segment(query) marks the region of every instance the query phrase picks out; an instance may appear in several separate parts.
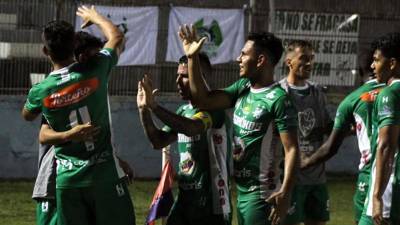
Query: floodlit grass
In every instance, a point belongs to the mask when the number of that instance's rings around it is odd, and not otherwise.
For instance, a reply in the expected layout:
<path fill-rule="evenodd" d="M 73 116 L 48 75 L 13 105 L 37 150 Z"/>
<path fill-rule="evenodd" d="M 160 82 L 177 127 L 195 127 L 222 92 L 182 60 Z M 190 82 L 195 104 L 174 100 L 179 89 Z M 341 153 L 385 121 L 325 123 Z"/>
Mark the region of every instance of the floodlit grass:
<path fill-rule="evenodd" d="M 29 181 L 0 181 L 0 224 L 5 225 L 35 225 L 35 203 L 30 199 L 32 191 L 33 182 Z M 353 219 L 352 197 L 354 190 L 355 179 L 344 178 L 346 179 L 333 178 L 329 180 L 328 184 L 330 196 L 331 220 L 328 224 L 337 225 L 341 225 L 345 224 L 349 225 L 354 224 Z M 130 185 L 130 191 L 134 202 L 136 217 L 136 224 L 140 225 L 144 224 L 145 219 L 149 205 L 152 199 L 153 191 L 155 190 L 157 183 L 156 181 L 135 181 L 134 185 Z M 236 225 L 236 220 L 234 211 L 234 219 L 233 224 Z M 157 224 L 162 224 L 158 222 Z"/>

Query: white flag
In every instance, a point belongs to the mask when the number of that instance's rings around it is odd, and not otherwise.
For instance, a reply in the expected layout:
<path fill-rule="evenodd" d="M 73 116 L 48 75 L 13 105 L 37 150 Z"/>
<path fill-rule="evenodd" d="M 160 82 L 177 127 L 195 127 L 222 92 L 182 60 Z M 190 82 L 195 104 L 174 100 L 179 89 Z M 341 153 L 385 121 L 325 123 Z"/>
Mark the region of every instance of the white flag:
<path fill-rule="evenodd" d="M 155 64 L 156 60 L 156 52 L 158 28 L 158 19 L 159 11 L 158 7 L 120 7 L 96 6 L 97 11 L 103 15 L 109 18 L 112 22 L 118 26 L 120 30 L 124 32 L 126 42 L 124 51 L 121 55 L 117 65 L 138 65 Z M 93 25 L 83 30 L 103 39 L 105 38 L 97 26 Z M 76 30 L 79 30 L 82 23 L 81 19 L 78 15 L 75 24 Z"/>
<path fill-rule="evenodd" d="M 184 54 L 181 42 L 177 34 L 179 27 L 184 24 L 194 24 L 197 29 L 199 36 L 207 36 L 208 40 L 204 45 L 202 51 L 207 53 L 212 64 L 224 63 L 235 60 L 239 55 L 244 43 L 244 11 L 241 9 L 205 9 L 182 7 L 172 7 L 170 12 L 168 34 L 168 43 L 166 61 L 173 61 L 175 62 Z"/>

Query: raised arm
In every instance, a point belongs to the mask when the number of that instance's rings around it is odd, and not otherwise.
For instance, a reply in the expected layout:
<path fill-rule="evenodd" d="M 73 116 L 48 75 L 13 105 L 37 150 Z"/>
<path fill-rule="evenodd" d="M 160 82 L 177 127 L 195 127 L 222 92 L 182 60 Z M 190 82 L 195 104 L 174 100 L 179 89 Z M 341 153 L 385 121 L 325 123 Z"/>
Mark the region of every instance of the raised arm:
<path fill-rule="evenodd" d="M 175 131 L 175 132 L 184 134 L 187 136 L 193 136 L 202 133 L 207 128 L 207 124 L 203 123 L 201 119 L 194 119 L 185 117 L 177 114 L 168 110 L 157 104 L 154 99 L 154 92 L 151 80 L 146 74 L 143 79 L 139 83 L 139 88 L 143 90 L 146 96 L 146 104 L 151 111 L 165 124 Z M 207 117 L 211 120 L 209 116 Z"/>
<path fill-rule="evenodd" d="M 388 125 L 390 126 L 385 126 L 379 129 L 379 133 L 378 144 L 376 152 L 376 167 L 374 188 L 373 197 L 373 213 L 372 217 L 376 224 L 383 224 L 383 217 L 382 213 L 383 207 L 382 197 L 390 178 L 393 166 L 394 166 L 394 156 L 396 152 L 398 145 L 398 139 L 400 132 L 400 127 L 397 125 Z"/>
<path fill-rule="evenodd" d="M 191 29 L 186 25 L 185 25 L 180 28 L 178 34 L 182 42 L 183 48 L 185 53 L 188 58 L 188 67 L 189 81 L 193 104 L 194 104 L 200 108 L 208 110 L 224 109 L 232 107 L 230 96 L 222 90 L 217 90 L 209 91 L 202 77 L 200 62 L 198 55 L 204 42 L 206 41 L 206 38 L 204 37 L 197 41 L 196 31 L 193 25 Z"/>
<path fill-rule="evenodd" d="M 177 140 L 177 133 L 173 132 L 167 132 L 160 129 L 156 127 L 152 118 L 150 109 L 147 98 L 152 98 L 153 93 L 151 93 L 151 96 L 148 95 L 143 87 L 142 81 L 139 81 L 138 83 L 137 104 L 139 111 L 140 120 L 143 127 L 146 135 L 152 145 L 153 149 L 161 149 L 167 146 L 173 142 Z"/>
<path fill-rule="evenodd" d="M 121 53 L 123 45 L 124 40 L 124 36 L 122 32 L 108 19 L 103 16 L 97 12 L 94 6 L 92 6 L 89 8 L 85 6 L 80 6 L 75 14 L 82 18 L 83 22 L 81 26 L 82 29 L 92 24 L 96 24 L 101 30 L 105 36 L 107 40 L 103 48 L 108 48 L 115 49 L 118 56 Z"/>
<path fill-rule="evenodd" d="M 40 113 L 35 113 L 28 110 L 24 107 L 22 110 L 21 114 L 24 119 L 24 120 L 28 121 L 32 121 L 37 118 Z"/>

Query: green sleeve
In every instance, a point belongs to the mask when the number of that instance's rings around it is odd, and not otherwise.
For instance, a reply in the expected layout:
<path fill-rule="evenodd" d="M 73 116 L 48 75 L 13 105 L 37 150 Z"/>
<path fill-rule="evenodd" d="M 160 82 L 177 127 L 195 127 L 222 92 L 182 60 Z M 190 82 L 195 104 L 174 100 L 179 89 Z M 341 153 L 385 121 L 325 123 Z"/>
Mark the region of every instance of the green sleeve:
<path fill-rule="evenodd" d="M 337 130 L 346 130 L 350 129 L 350 125 L 354 122 L 353 112 L 353 108 L 348 99 L 344 99 L 340 104 L 337 110 L 334 122 L 334 124 L 333 128 Z"/>
<path fill-rule="evenodd" d="M 40 113 L 42 110 L 42 100 L 39 96 L 40 90 L 40 84 L 35 84 L 30 90 L 28 95 L 27 100 L 24 106 L 25 109 L 32 113 Z"/>
<path fill-rule="evenodd" d="M 285 94 L 278 98 L 273 105 L 272 112 L 273 110 L 274 117 L 274 121 L 277 128 L 280 133 L 283 133 L 296 128 L 296 130 L 298 125 L 297 118 L 297 112 L 291 100 L 288 95 Z"/>
<path fill-rule="evenodd" d="M 90 59 L 88 63 L 92 66 L 93 70 L 94 71 L 99 75 L 97 76 L 102 76 L 106 78 L 108 78 L 112 68 L 115 67 L 118 61 L 118 57 L 114 49 L 104 48 L 94 57 Z"/>
<path fill-rule="evenodd" d="M 172 128 L 166 125 L 164 125 L 161 130 L 162 130 L 166 132 L 172 132 Z M 181 115 L 183 111 L 183 106 L 185 105 L 181 105 L 176 111 L 177 116 L 178 115 Z"/>
<path fill-rule="evenodd" d="M 378 110 L 377 114 L 378 116 L 378 128 L 381 128 L 385 126 L 392 125 L 400 125 L 400 117 L 399 96 L 395 94 L 393 90 L 388 87 L 387 86 L 378 96 L 376 102 L 376 107 Z"/>
<path fill-rule="evenodd" d="M 242 78 L 240 79 L 228 87 L 227 86 L 224 90 L 229 96 L 231 100 L 231 106 L 235 106 L 234 105 L 236 101 L 239 97 L 240 95 L 245 89 L 250 87 L 250 83 L 248 79 L 246 78 Z"/>

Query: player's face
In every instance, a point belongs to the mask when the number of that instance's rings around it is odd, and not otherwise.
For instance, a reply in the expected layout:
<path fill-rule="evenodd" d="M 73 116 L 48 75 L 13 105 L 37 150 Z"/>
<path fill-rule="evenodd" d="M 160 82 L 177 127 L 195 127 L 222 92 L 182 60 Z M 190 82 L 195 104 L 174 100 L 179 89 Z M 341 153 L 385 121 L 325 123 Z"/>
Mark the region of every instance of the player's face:
<path fill-rule="evenodd" d="M 180 64 L 178 67 L 177 76 L 176 80 L 177 88 L 179 94 L 183 100 L 189 100 L 190 98 L 190 90 L 188 74 L 187 64 Z"/>
<path fill-rule="evenodd" d="M 373 61 L 371 65 L 371 67 L 373 70 L 373 72 L 379 82 L 386 83 L 389 79 L 391 75 L 390 66 L 390 60 L 384 56 L 380 50 L 375 50 L 374 54 L 373 55 Z"/>
<path fill-rule="evenodd" d="M 237 59 L 238 64 L 239 62 L 240 72 L 240 77 L 246 77 L 250 78 L 255 75 L 257 68 L 257 55 L 254 46 L 254 42 L 249 40 L 245 44 L 241 51 L 241 53 Z"/>
<path fill-rule="evenodd" d="M 294 52 L 290 53 L 288 64 L 288 65 L 290 69 L 295 75 L 297 79 L 299 79 L 304 80 L 309 78 L 312 70 L 313 69 L 314 59 L 314 52 L 309 48 L 304 48 L 298 47 L 294 49 Z"/>

